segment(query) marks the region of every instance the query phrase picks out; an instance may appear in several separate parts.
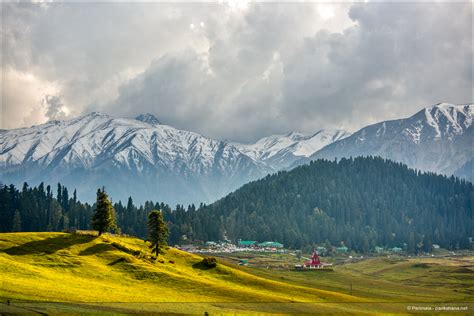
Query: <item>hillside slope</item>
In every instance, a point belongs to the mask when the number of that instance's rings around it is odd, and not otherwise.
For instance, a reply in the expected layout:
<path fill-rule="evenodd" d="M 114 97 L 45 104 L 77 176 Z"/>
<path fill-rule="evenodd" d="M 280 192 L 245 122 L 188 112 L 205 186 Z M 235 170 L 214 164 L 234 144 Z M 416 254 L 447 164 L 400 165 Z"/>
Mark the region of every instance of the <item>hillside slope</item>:
<path fill-rule="evenodd" d="M 111 306 L 116 303 L 130 303 L 129 309 L 123 304 L 115 307 L 129 312 L 138 308 L 146 310 L 147 303 L 175 303 L 171 305 L 159 305 L 159 309 L 171 307 L 182 312 L 203 312 L 195 309 L 191 303 L 220 302 L 221 306 L 206 305 L 211 310 L 233 309 L 224 303 L 252 302 L 257 303 L 324 302 L 328 301 L 343 302 L 358 301 L 362 302 L 367 300 L 329 291 L 288 284 L 259 277 L 219 264 L 217 268 L 207 270 L 198 264 L 202 258 L 173 248 L 169 249 L 155 261 L 149 258 L 149 250 L 143 240 L 127 237 L 119 237 L 107 235 L 99 237 L 81 234 L 51 233 L 0 233 L 0 264 L 1 280 L 0 299 L 52 302 L 95 303 Z M 273 307 L 263 304 L 256 304 L 254 308 L 269 311 Z M 292 311 L 305 310 L 305 305 L 294 305 Z M 158 305 L 149 305 L 153 311 Z"/>

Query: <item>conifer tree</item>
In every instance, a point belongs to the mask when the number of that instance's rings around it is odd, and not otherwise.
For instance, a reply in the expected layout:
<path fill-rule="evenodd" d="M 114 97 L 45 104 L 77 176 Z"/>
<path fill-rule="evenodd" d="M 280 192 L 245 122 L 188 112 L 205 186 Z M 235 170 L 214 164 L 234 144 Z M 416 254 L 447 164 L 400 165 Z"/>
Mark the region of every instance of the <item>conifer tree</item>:
<path fill-rule="evenodd" d="M 16 209 L 14 214 L 13 223 L 12 231 L 16 232 L 20 232 L 21 230 L 22 224 L 21 220 L 21 216 L 18 210 L 19 209 Z"/>
<path fill-rule="evenodd" d="M 148 229 L 149 239 L 151 243 L 150 249 L 151 248 L 153 253 L 157 255 L 161 252 L 161 250 L 167 243 L 168 232 L 168 228 L 163 218 L 162 211 L 154 210 L 149 213 L 148 218 Z"/>
<path fill-rule="evenodd" d="M 116 219 L 115 215 L 115 211 L 109 198 L 103 187 L 102 190 L 98 188 L 97 195 L 96 208 L 94 214 L 92 218 L 92 229 L 99 231 L 99 236 L 104 232 L 117 228 L 115 219 Z"/>

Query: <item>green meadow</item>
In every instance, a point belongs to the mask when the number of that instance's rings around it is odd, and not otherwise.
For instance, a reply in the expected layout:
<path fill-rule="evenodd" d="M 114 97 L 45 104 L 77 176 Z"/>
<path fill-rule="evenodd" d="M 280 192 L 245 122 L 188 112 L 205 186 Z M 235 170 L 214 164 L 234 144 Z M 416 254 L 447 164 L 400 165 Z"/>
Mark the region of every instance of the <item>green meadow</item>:
<path fill-rule="evenodd" d="M 323 312 L 346 313 L 406 313 L 408 306 L 457 306 L 471 311 L 474 298 L 473 257 L 467 256 L 453 259 L 373 258 L 356 263 L 334 266 L 334 272 L 310 271 L 299 272 L 281 268 L 238 267 L 232 259 L 220 258 L 216 268 L 208 268 L 200 264 L 202 257 L 171 248 L 157 258 L 151 256 L 148 246 L 143 240 L 130 237 L 121 237 L 110 235 L 97 236 L 89 232 L 73 233 L 0 233 L 0 312 L 7 313 L 112 313 L 150 312 L 203 314 L 204 312 L 237 314 L 294 313 L 298 314 Z"/>

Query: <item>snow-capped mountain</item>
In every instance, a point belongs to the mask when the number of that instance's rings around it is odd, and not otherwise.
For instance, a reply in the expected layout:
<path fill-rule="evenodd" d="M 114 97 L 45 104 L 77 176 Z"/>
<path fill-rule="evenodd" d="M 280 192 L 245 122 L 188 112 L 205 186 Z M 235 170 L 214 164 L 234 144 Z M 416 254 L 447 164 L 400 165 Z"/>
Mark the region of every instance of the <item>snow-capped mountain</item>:
<path fill-rule="evenodd" d="M 366 155 L 380 156 L 404 163 L 413 168 L 426 171 L 431 171 L 448 175 L 454 174 L 472 179 L 472 164 L 474 139 L 472 123 L 474 110 L 474 104 L 455 105 L 446 103 L 441 103 L 422 110 L 408 118 L 382 122 L 362 128 L 349 137 L 335 142 L 318 151 L 305 160 L 299 160 L 297 164 L 320 158 L 331 159 L 345 157 L 368 156 Z"/>
<path fill-rule="evenodd" d="M 151 124 L 152 125 L 160 125 L 161 123 L 153 114 L 147 113 L 146 114 L 142 114 L 138 115 L 135 119 L 136 120 Z"/>
<path fill-rule="evenodd" d="M 248 144 L 243 144 L 235 143 L 234 145 L 242 152 L 256 160 L 264 162 L 275 170 L 285 169 L 302 157 L 308 157 L 325 146 L 333 142 L 349 136 L 348 132 L 341 130 L 321 130 L 313 134 L 303 134 L 294 131 L 283 135 L 274 135 L 262 138 L 254 143 Z"/>
<path fill-rule="evenodd" d="M 63 121 L 54 121 L 28 128 L 0 131 L 0 174 L 3 183 L 13 183 L 20 184 L 24 181 L 34 184 L 42 182 L 53 184 L 58 182 L 77 189 L 81 199 L 93 200 L 97 187 L 105 186 L 113 198 L 125 200 L 129 195 L 140 201 L 150 199 L 172 203 L 210 202 L 230 192 L 245 183 L 263 176 L 272 170 L 262 163 L 253 159 L 242 153 L 231 143 L 213 140 L 192 132 L 181 130 L 162 124 L 151 114 L 141 115 L 134 119 L 115 118 L 95 112 L 74 119 Z"/>
<path fill-rule="evenodd" d="M 333 159 L 337 157 L 376 155 L 402 162 L 414 168 L 473 179 L 473 136 L 472 121 L 474 104 L 456 105 L 443 103 L 422 110 L 409 118 L 382 122 L 365 127 L 351 135 L 341 130 L 325 130 L 309 135 L 293 132 L 283 135 L 274 135 L 263 138 L 252 144 L 242 144 L 213 140 L 192 132 L 177 129 L 160 123 L 158 119 L 150 114 L 139 115 L 134 119 L 115 118 L 95 112 L 65 121 L 53 121 L 32 127 L 9 130 L 0 130 L 0 182 L 7 184 L 12 183 L 20 185 L 25 181 L 33 185 L 43 182 L 50 184 L 61 183 L 71 188 L 77 188 L 80 199 L 93 201 L 97 187 L 105 186 L 115 200 L 125 200 L 129 195 L 138 201 L 152 200 L 170 203 L 184 203 L 212 202 L 246 183 L 281 169 L 286 169 L 319 158 Z"/>

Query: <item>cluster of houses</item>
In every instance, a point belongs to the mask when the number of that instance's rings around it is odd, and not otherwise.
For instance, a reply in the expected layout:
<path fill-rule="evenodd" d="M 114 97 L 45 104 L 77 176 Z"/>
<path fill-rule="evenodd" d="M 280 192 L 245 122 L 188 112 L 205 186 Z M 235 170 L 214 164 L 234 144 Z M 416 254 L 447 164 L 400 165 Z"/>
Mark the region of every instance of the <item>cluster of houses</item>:
<path fill-rule="evenodd" d="M 284 252 L 284 244 L 274 241 L 267 241 L 261 242 L 250 240 L 245 240 L 239 239 L 237 243 L 233 243 L 229 240 L 219 241 L 220 242 L 208 241 L 200 245 L 193 244 L 177 246 L 176 247 L 188 252 L 205 253 L 223 253 L 246 252 Z M 373 251 L 378 254 L 391 253 L 400 253 L 404 251 L 404 249 L 397 247 L 386 247 L 376 246 Z M 333 248 L 331 252 L 342 255 L 350 253 L 348 246 L 343 245 L 342 246 Z M 326 256 L 329 252 L 326 247 L 320 246 L 314 249 L 319 255 Z M 433 244 L 433 250 L 440 249 L 439 245 Z"/>
<path fill-rule="evenodd" d="M 274 250 L 283 249 L 283 244 L 273 241 L 268 241 L 262 242 L 260 243 L 256 241 L 244 240 L 239 239 L 237 244 L 239 247 L 246 248 L 250 248 L 262 250 Z"/>
<path fill-rule="evenodd" d="M 253 251 L 258 252 L 284 252 L 284 245 L 278 242 L 272 241 L 258 242 L 256 241 L 244 240 L 239 239 L 236 245 L 228 240 L 217 242 L 212 241 L 208 241 L 203 245 L 193 245 L 191 244 L 187 245 L 175 246 L 178 248 L 185 251 L 195 253 L 224 253 L 245 252 L 249 252 Z"/>

